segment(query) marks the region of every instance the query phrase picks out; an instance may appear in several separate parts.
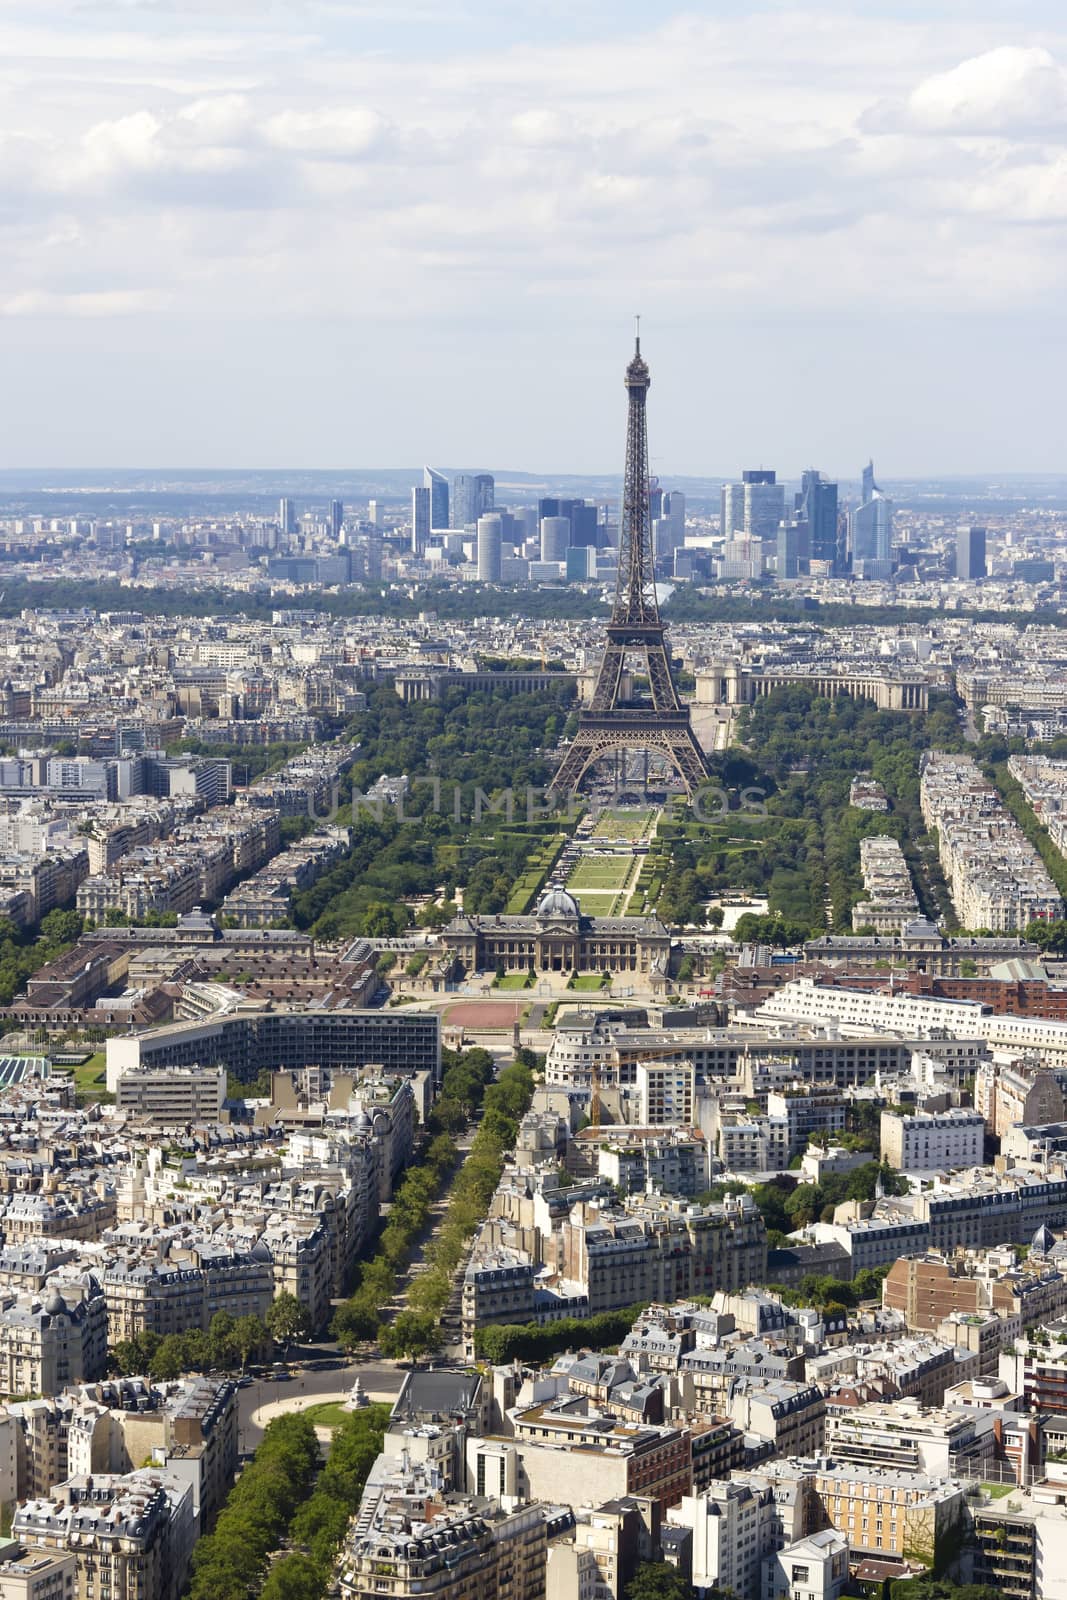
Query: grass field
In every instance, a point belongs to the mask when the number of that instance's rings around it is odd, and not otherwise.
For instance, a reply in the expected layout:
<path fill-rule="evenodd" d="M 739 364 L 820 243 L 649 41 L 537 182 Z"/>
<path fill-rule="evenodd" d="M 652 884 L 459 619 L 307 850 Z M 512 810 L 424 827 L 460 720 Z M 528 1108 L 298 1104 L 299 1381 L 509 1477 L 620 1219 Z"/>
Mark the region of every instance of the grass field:
<path fill-rule="evenodd" d="M 572 977 L 568 984 L 568 989 L 580 992 L 594 992 L 608 987 L 602 974 L 588 973 Z"/>
<path fill-rule="evenodd" d="M 633 858 L 629 856 L 612 857 L 583 857 L 577 862 L 568 879 L 567 888 L 573 892 L 584 889 L 617 891 L 625 886 L 633 867 Z"/>
<path fill-rule="evenodd" d="M 567 880 L 567 889 L 578 898 L 583 914 L 594 917 L 607 917 L 624 913 L 627 897 L 626 891 L 635 868 L 635 857 L 630 854 L 604 857 L 582 856 L 576 863 Z"/>
<path fill-rule="evenodd" d="M 656 807 L 646 808 L 605 810 L 598 819 L 592 832 L 591 838 L 629 839 L 634 840 L 645 837 L 653 827 L 657 814 Z"/>
<path fill-rule="evenodd" d="M 306 1407 L 301 1414 L 310 1419 L 315 1427 L 337 1427 L 343 1424 L 352 1414 L 342 1402 L 332 1401 Z"/>
<path fill-rule="evenodd" d="M 70 1068 L 56 1069 L 71 1072 L 74 1080 L 76 1095 L 81 1096 L 96 1097 L 105 1090 L 106 1080 L 106 1054 L 101 1051 L 95 1053 L 83 1064 Z"/>
<path fill-rule="evenodd" d="M 513 973 L 507 974 L 494 980 L 493 987 L 502 990 L 520 990 L 531 986 L 534 977 L 527 971 L 526 973 Z"/>

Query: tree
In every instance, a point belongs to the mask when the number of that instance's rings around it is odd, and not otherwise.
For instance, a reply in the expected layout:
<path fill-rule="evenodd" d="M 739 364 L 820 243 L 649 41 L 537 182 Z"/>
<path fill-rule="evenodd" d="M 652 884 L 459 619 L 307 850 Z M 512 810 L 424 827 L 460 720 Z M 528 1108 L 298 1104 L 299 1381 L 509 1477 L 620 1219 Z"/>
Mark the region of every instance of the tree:
<path fill-rule="evenodd" d="M 260 1600 L 321 1600 L 323 1590 L 321 1573 L 317 1565 L 305 1555 L 293 1551 L 285 1556 L 272 1567 L 260 1592 Z"/>
<path fill-rule="evenodd" d="M 264 1319 L 267 1331 L 276 1342 L 284 1344 L 287 1352 L 294 1340 L 307 1338 L 312 1331 L 310 1316 L 305 1306 L 290 1291 L 282 1291 L 268 1308 Z"/>
<path fill-rule="evenodd" d="M 666 1562 L 646 1562 L 639 1565 L 625 1592 L 625 1600 L 692 1600 L 693 1590 L 678 1568 Z"/>
<path fill-rule="evenodd" d="M 383 1355 L 393 1360 L 406 1356 L 414 1360 L 436 1348 L 439 1341 L 438 1329 L 434 1317 L 428 1313 L 406 1310 L 400 1312 L 390 1326 L 382 1328 L 379 1342 Z"/>
<path fill-rule="evenodd" d="M 214 1314 L 210 1324 L 208 1335 L 211 1358 L 214 1365 L 225 1368 L 233 1366 L 236 1347 L 234 1341 L 236 1321 L 231 1314 L 221 1311 Z"/>
<path fill-rule="evenodd" d="M 376 1307 L 362 1300 L 360 1296 L 353 1296 L 338 1306 L 331 1324 L 331 1332 L 341 1345 L 350 1350 L 361 1343 L 372 1341 L 377 1337 L 380 1325 L 380 1317 Z"/>
<path fill-rule="evenodd" d="M 240 1356 L 242 1370 L 247 1367 L 248 1362 L 252 1355 L 263 1350 L 267 1345 L 269 1337 L 268 1332 L 263 1321 L 257 1315 L 245 1315 L 237 1319 L 232 1335 L 232 1341 Z"/>
<path fill-rule="evenodd" d="M 372 900 L 367 904 L 362 917 L 362 933 L 369 938 L 385 938 L 396 937 L 403 932 L 407 924 L 406 917 L 402 909 L 381 900 Z"/>

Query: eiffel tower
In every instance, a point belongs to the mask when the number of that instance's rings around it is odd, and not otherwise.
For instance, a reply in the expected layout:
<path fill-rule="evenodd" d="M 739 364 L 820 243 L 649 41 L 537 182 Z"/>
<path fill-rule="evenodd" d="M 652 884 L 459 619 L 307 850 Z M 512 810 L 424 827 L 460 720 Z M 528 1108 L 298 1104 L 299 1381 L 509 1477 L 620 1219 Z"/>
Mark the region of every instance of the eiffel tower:
<path fill-rule="evenodd" d="M 641 355 L 639 333 L 634 355 L 626 370 L 625 384 L 628 394 L 628 426 L 616 596 L 607 630 L 607 641 L 590 707 L 580 714 L 577 734 L 564 755 L 551 786 L 551 792 L 576 792 L 587 770 L 600 759 L 627 750 L 641 750 L 667 758 L 691 795 L 708 776 L 704 756 L 691 728 L 688 708 L 681 706 L 671 673 L 654 586 L 654 561 L 651 532 L 646 406 L 650 378 L 648 366 Z M 651 693 L 651 702 L 626 701 L 621 692 L 627 653 L 644 655 Z"/>

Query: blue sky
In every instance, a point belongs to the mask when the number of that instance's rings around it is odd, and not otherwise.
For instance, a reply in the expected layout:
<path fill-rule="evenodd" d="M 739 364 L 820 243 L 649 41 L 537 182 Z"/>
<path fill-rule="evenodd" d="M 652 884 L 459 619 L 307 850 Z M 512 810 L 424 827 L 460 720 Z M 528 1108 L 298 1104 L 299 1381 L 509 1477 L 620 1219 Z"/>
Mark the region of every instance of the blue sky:
<path fill-rule="evenodd" d="M 4 465 L 387 466 L 434 460 L 527 470 L 610 471 L 622 450 L 622 370 L 637 309 L 652 370 L 651 451 L 660 472 L 731 473 L 756 462 L 852 475 L 872 452 L 883 475 L 1061 470 L 1067 206 L 1067 23 L 1059 6 L 1027 0 L 868 3 L 639 5 L 629 0 L 359 4 L 330 0 L 39 0 L 0 7 L 0 327 L 7 380 L 0 394 Z"/>

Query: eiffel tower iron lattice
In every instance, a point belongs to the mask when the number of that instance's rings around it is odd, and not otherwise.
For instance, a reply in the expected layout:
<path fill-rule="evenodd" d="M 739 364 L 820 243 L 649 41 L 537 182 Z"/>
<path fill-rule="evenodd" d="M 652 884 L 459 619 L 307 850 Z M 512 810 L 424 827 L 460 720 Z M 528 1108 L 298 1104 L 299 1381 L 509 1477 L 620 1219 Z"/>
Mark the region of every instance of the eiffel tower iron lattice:
<path fill-rule="evenodd" d="M 704 755 L 692 731 L 688 708 L 680 704 L 672 676 L 655 591 L 650 506 L 646 398 L 651 379 L 637 336 L 635 353 L 626 370 L 625 385 L 628 395 L 628 424 L 616 594 L 605 647 L 590 708 L 580 714 L 577 734 L 561 760 L 550 789 L 557 793 L 577 791 L 588 769 L 601 759 L 627 751 L 643 751 L 666 758 L 691 795 L 708 776 Z M 635 653 L 645 658 L 651 702 L 627 701 L 622 695 L 626 658 Z"/>

